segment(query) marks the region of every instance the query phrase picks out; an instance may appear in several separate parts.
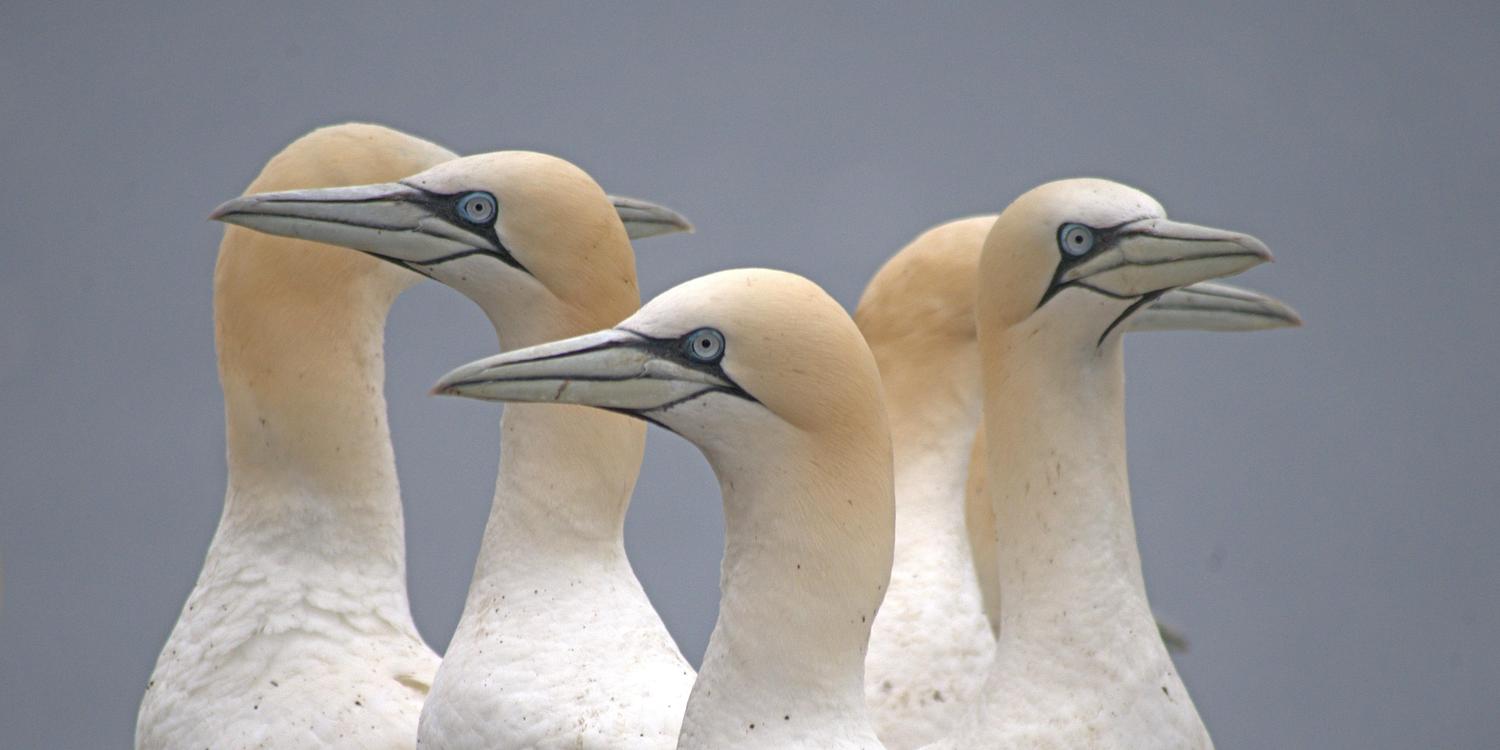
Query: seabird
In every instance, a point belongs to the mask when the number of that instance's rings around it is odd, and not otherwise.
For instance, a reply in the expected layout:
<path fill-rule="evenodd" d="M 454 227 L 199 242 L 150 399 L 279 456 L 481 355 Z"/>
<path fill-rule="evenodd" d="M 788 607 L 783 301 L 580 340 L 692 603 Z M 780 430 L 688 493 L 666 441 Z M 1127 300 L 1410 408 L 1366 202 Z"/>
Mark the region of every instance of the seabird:
<path fill-rule="evenodd" d="M 993 515 L 987 502 L 966 504 L 965 482 L 983 482 L 983 462 L 969 462 L 982 404 L 974 307 L 980 252 L 996 214 L 954 220 L 927 230 L 893 256 L 868 283 L 854 316 L 878 363 L 892 427 L 897 511 L 894 560 L 889 588 L 872 628 L 866 668 L 866 693 L 881 740 L 892 750 L 912 750 L 949 735 L 984 682 L 993 657 L 999 604 Z M 1251 330 L 1292 324 L 1297 318 L 1285 305 L 1259 294 L 1207 282 L 1168 293 L 1130 320 L 1131 330 Z"/>
<path fill-rule="evenodd" d="M 390 304 L 417 277 L 371 258 L 229 226 L 224 233 L 214 277 L 215 332 L 225 405 L 228 478 L 224 509 L 199 577 L 155 665 L 136 721 L 136 748 L 410 748 L 414 743 L 419 712 L 439 661 L 412 622 L 407 595 L 402 512 L 384 401 L 383 326 Z M 273 157 L 248 189 L 253 192 L 395 179 L 453 158 L 453 153 L 425 141 L 378 126 L 351 124 L 314 130 Z"/>
<path fill-rule="evenodd" d="M 1212 743 L 1161 641 L 1146 595 L 1131 512 L 1126 466 L 1121 335 L 1132 316 L 1173 288 L 1237 273 L 1271 259 L 1263 243 L 1247 235 L 1166 220 L 1161 204 L 1138 190 L 1105 180 L 1083 179 L 1048 183 L 1021 196 L 1000 215 L 986 238 L 979 266 L 976 310 L 984 400 L 986 482 L 998 528 L 998 579 L 1003 600 L 995 659 L 974 708 L 944 747 L 1078 747 L 1207 748 Z"/>
<path fill-rule="evenodd" d="M 423 747 L 667 748 L 674 745 L 693 674 L 632 571 L 623 546 L 623 521 L 644 452 L 644 423 L 598 410 L 517 405 L 505 410 L 501 428 L 501 462 L 494 500 L 465 607 L 420 719 L 419 740 Z M 627 235 L 646 236 L 690 228 L 677 213 L 644 201 L 608 197 L 583 170 L 557 157 L 532 152 L 506 151 L 459 158 L 390 183 L 250 195 L 224 204 L 214 217 L 255 229 L 343 245 L 442 282 L 468 296 L 488 314 L 503 349 L 533 345 L 613 325 L 637 309 L 639 301 L 633 254 Z"/>
<path fill-rule="evenodd" d="M 667 291 L 617 326 L 592 334 L 512 352 L 466 365 L 443 377 L 434 392 L 494 400 L 586 404 L 652 421 L 698 445 L 721 482 L 726 532 L 719 615 L 684 717 L 680 748 L 880 748 L 863 694 L 864 657 L 869 628 L 888 581 L 892 549 L 893 509 L 890 437 L 876 364 L 860 332 L 842 308 L 813 283 L 789 273 L 740 269 L 701 277 Z"/>

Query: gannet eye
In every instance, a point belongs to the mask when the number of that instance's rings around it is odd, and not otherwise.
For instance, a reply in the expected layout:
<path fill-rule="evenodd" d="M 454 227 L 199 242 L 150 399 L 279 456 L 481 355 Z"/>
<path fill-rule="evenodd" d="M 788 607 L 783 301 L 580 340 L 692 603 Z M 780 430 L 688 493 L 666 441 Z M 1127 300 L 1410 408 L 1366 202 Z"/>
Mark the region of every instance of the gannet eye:
<path fill-rule="evenodd" d="M 725 345 L 723 335 L 718 331 L 711 328 L 702 328 L 689 333 L 684 340 L 684 347 L 688 356 L 693 360 L 704 363 L 713 363 L 722 358 Z"/>
<path fill-rule="evenodd" d="M 494 219 L 496 212 L 496 200 L 491 194 L 484 192 L 473 192 L 463 196 L 459 201 L 457 206 L 458 212 L 465 220 L 475 224 L 486 224 Z"/>
<path fill-rule="evenodd" d="M 1095 235 L 1092 229 L 1082 224 L 1071 223 L 1063 225 L 1059 231 L 1059 243 L 1063 251 L 1073 256 L 1081 256 L 1089 252 L 1095 246 Z"/>

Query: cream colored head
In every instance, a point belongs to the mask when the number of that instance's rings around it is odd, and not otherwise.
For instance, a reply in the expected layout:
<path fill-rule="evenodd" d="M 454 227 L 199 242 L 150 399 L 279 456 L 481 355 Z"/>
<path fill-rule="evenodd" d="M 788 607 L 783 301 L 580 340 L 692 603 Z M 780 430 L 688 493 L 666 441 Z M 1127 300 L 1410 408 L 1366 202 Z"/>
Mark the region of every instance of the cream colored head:
<path fill-rule="evenodd" d="M 686 229 L 688 224 L 672 211 L 639 200 L 610 198 L 585 172 L 565 160 L 535 152 L 503 151 L 455 159 L 391 182 L 318 190 L 302 190 L 252 195 L 223 204 L 213 217 L 273 234 L 315 239 L 352 248 L 438 280 L 462 292 L 484 308 L 508 345 L 527 344 L 615 323 L 638 306 L 634 261 L 625 222 L 652 228 L 644 237 L 667 225 Z"/>
<path fill-rule="evenodd" d="M 974 342 L 976 336 L 972 304 L 976 293 L 976 272 L 983 243 L 997 216 L 983 215 L 943 223 L 921 234 L 895 255 L 870 279 L 853 317 L 879 358 L 883 347 L 899 347 L 908 358 L 929 359 L 928 353 L 939 359 L 953 347 Z"/>
<path fill-rule="evenodd" d="M 801 277 L 779 271 L 746 269 L 720 272 L 686 282 L 662 294 L 613 329 L 482 360 L 449 373 L 437 387 L 438 392 L 491 400 L 570 403 L 596 406 L 639 416 L 678 432 L 711 453 L 718 448 L 741 450 L 781 437 L 815 436 L 818 441 L 841 443 L 874 440 L 877 448 L 888 443 L 879 377 L 867 345 L 845 311 L 818 286 Z"/>
<path fill-rule="evenodd" d="M 1173 288 L 1234 274 L 1271 259 L 1262 242 L 1247 235 L 1170 221 L 1159 202 L 1137 189 L 1102 179 L 1071 179 L 1048 183 L 1023 194 L 1001 213 L 985 242 L 979 269 L 978 312 L 980 326 L 1011 327 L 1027 321 L 1056 328 L 1054 335 L 1071 335 L 1093 347 L 1122 330 L 1120 323 Z"/>

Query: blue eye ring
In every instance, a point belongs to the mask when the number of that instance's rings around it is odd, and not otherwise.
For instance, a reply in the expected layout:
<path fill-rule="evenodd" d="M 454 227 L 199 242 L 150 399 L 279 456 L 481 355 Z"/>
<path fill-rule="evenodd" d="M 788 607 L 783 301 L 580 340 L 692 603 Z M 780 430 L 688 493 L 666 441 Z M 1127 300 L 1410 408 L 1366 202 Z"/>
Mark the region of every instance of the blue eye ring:
<path fill-rule="evenodd" d="M 1093 229 L 1085 225 L 1076 223 L 1069 223 L 1061 226 L 1058 233 L 1058 240 L 1060 248 L 1067 254 L 1076 257 L 1084 256 L 1093 249 L 1096 243 L 1096 235 Z"/>
<path fill-rule="evenodd" d="M 694 361 L 707 364 L 714 363 L 722 359 L 725 349 L 725 342 L 722 333 L 712 328 L 700 328 L 688 334 L 683 340 L 683 348 L 687 356 Z"/>
<path fill-rule="evenodd" d="M 464 195 L 457 201 L 457 212 L 464 220 L 477 225 L 486 225 L 494 221 L 497 211 L 496 199 L 489 193 L 481 191 L 476 191 Z"/>

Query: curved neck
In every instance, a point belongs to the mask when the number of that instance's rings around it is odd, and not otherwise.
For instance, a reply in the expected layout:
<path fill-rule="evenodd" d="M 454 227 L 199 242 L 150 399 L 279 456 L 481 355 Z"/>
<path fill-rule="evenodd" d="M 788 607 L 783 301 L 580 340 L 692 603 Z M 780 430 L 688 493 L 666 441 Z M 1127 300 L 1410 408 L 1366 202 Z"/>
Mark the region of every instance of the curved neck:
<path fill-rule="evenodd" d="M 1082 347 L 1065 337 L 1032 330 L 1024 324 L 995 335 L 985 350 L 985 410 L 991 499 L 999 528 L 1000 586 L 1004 600 L 1000 636 L 1074 643 L 1073 633 L 1101 628 L 1137 628 L 1143 615 L 1150 622 L 1132 516 L 1126 464 L 1122 356 L 1119 335 L 1106 340 L 1102 347 Z M 1154 628 L 1144 628 L 1141 635 L 1154 635 Z"/>
<path fill-rule="evenodd" d="M 332 569 L 372 581 L 405 598 L 403 518 L 384 401 L 383 325 L 392 301 L 407 284 L 402 273 L 344 251 L 245 235 L 248 230 L 229 228 L 215 273 L 215 323 L 220 376 L 225 398 L 229 491 L 214 548 L 249 545 L 281 551 L 248 558 L 302 563 L 284 566 L 288 574 L 318 577 Z M 334 275 L 323 265 L 334 252 L 342 271 Z"/>
<path fill-rule="evenodd" d="M 562 405 L 509 404 L 501 420 L 501 458 L 491 513 L 486 528 L 471 593 L 476 595 L 485 583 L 502 586 L 525 584 L 526 576 L 515 576 L 518 570 L 534 569 L 544 575 L 566 557 L 613 558 L 628 569 L 623 546 L 623 523 L 644 453 L 645 425 L 637 420 L 596 409 Z"/>
<path fill-rule="evenodd" d="M 769 462 L 762 444 L 759 459 L 746 459 L 745 451 L 717 451 L 707 454 L 721 483 L 726 522 L 720 610 L 685 716 L 682 747 L 732 747 L 740 737 L 746 745 L 777 746 L 778 736 L 874 739 L 863 693 L 864 663 L 870 628 L 888 583 L 893 533 L 892 484 L 886 443 L 864 455 L 851 455 L 799 434 L 776 442 L 776 456 Z"/>
<path fill-rule="evenodd" d="M 544 576 L 568 557 L 583 557 L 597 576 L 610 571 L 633 578 L 623 547 L 623 523 L 643 459 L 646 425 L 638 420 L 593 408 L 548 404 L 507 404 L 501 422 L 501 455 L 492 506 L 470 592 L 472 600 L 490 586 L 525 586 L 530 577 L 525 571 Z M 519 285 L 508 294 L 486 294 L 478 297 L 494 328 L 502 351 L 558 340 L 614 325 L 639 306 L 633 282 L 583 308 L 565 304 L 539 284 Z"/>
<path fill-rule="evenodd" d="M 938 356 L 913 356 L 896 345 L 871 344 L 885 389 L 885 401 L 891 422 L 896 486 L 896 566 L 903 564 L 904 551 L 933 550 L 933 540 L 966 538 L 963 494 L 974 438 L 981 417 L 982 397 L 978 367 L 978 348 L 972 340 L 943 348 Z"/>

